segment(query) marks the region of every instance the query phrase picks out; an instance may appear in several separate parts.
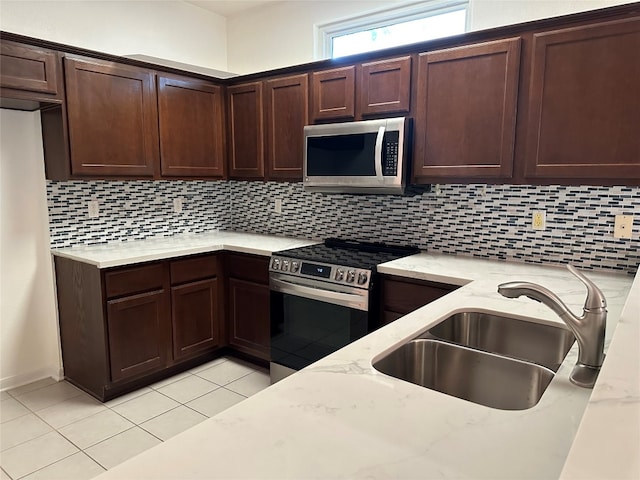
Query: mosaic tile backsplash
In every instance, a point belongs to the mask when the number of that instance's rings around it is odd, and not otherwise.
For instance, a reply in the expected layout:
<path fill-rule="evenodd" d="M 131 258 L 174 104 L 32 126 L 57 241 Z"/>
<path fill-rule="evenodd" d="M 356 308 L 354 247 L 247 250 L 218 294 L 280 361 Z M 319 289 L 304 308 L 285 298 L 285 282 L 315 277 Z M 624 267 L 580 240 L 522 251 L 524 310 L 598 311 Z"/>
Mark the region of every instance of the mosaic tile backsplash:
<path fill-rule="evenodd" d="M 230 229 L 231 192 L 229 182 L 181 181 L 75 181 L 63 182 L 47 181 L 47 196 L 51 244 L 52 248 L 143 239 L 158 236 L 170 236 L 178 234 Z M 88 218 L 88 201 L 99 201 L 99 217 Z M 174 213 L 173 202 L 177 197 L 182 200 L 183 213 Z"/>
<path fill-rule="evenodd" d="M 222 181 L 136 181 L 120 182 L 94 181 L 56 182 L 49 181 L 47 187 L 52 247 L 69 246 L 218 230 L 231 230 L 318 239 L 333 237 L 401 244 L 412 244 L 431 252 L 464 255 L 531 263 L 571 263 L 583 268 L 619 270 L 634 273 L 640 261 L 640 187 L 542 186 L 492 185 L 439 185 L 430 191 L 423 187 L 411 187 L 409 196 L 367 195 L 327 195 L 303 191 L 301 183 Z M 635 214 L 633 240 L 614 239 L 612 234 L 615 214 Z M 546 229 L 538 232 L 531 229 L 532 210 L 546 210 Z M 100 217 L 88 219 L 86 203 L 90 200 L 99 200 Z M 183 213 L 173 213 L 173 198 L 182 197 Z M 272 208 L 276 198 L 282 199 L 282 214 L 275 213 Z"/>

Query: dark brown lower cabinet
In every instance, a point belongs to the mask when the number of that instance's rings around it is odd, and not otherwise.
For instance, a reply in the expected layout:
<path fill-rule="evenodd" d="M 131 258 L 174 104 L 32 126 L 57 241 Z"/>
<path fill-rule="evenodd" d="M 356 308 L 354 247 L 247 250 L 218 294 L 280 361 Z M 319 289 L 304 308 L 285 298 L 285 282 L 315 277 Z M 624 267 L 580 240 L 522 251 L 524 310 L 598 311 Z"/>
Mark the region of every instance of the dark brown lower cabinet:
<path fill-rule="evenodd" d="M 111 373 L 111 378 L 114 382 L 161 369 L 167 365 L 171 353 L 170 322 L 167 293 L 163 290 L 159 290 L 107 301 L 107 316 Z"/>
<path fill-rule="evenodd" d="M 382 299 L 381 304 L 381 325 L 385 325 L 392 322 L 405 315 L 459 288 L 458 286 L 401 277 L 383 275 L 381 280 L 381 295 Z"/>
<path fill-rule="evenodd" d="M 228 301 L 227 305 L 228 313 L 228 342 L 230 346 L 246 354 L 268 361 L 270 357 L 270 326 L 269 311 L 270 305 L 268 275 L 268 258 L 247 255 L 233 254 L 227 254 L 226 259 Z"/>
<path fill-rule="evenodd" d="M 200 353 L 205 350 L 217 347 L 219 343 L 219 323 L 218 280 L 214 278 L 206 280 L 189 283 L 171 288 L 173 335 L 173 351 L 174 359 L 187 358 Z"/>
<path fill-rule="evenodd" d="M 216 255 L 210 254 L 101 270 L 92 265 L 60 257 L 55 257 L 60 333 L 65 377 L 74 384 L 104 401 L 214 358 L 221 347 L 223 310 L 218 276 Z"/>

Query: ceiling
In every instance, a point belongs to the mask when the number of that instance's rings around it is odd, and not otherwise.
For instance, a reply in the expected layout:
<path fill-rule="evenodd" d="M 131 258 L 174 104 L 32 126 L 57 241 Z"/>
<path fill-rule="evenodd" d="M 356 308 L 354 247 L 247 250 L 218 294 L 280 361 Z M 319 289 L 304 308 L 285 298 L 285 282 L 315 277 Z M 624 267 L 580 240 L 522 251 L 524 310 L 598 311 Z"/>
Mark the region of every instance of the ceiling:
<path fill-rule="evenodd" d="M 217 14 L 228 17 L 238 14 L 240 12 L 268 3 L 274 2 L 280 0 L 231 0 L 227 1 L 219 0 L 185 0 L 185 2 L 202 8 Z"/>

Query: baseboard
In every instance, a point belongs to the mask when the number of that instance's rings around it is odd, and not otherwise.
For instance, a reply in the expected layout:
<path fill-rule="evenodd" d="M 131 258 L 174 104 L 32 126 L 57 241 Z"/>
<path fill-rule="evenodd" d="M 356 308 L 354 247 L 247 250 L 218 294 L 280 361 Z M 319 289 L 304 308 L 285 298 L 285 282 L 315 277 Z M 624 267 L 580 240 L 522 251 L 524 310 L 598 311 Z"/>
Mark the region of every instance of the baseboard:
<path fill-rule="evenodd" d="M 0 379 L 0 391 L 12 389 L 18 387 L 43 379 L 50 377 L 57 381 L 63 380 L 64 376 L 63 368 L 51 366 L 29 372 L 7 377 Z"/>

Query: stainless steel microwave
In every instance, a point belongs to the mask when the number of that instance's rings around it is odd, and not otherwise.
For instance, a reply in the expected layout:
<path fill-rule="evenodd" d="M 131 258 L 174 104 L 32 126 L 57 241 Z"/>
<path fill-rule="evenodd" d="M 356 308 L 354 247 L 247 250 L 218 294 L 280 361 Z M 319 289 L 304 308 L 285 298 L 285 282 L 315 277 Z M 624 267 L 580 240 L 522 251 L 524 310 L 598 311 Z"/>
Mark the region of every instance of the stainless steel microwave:
<path fill-rule="evenodd" d="M 304 126 L 304 153 L 303 186 L 305 190 L 332 193 L 365 193 L 404 194 L 408 172 L 408 155 L 410 132 L 410 120 L 405 117 L 332 124 Z"/>

